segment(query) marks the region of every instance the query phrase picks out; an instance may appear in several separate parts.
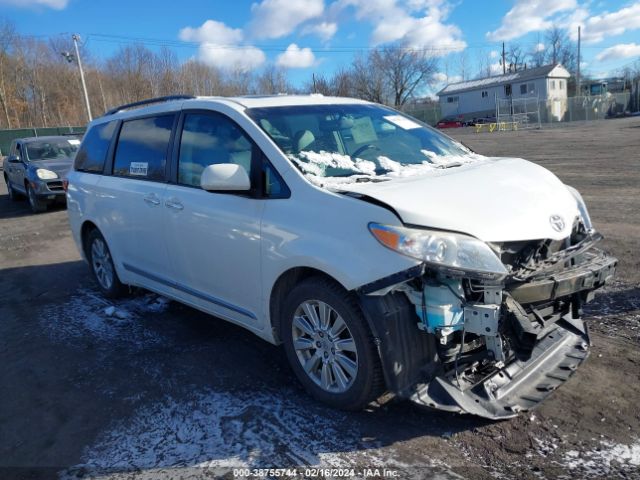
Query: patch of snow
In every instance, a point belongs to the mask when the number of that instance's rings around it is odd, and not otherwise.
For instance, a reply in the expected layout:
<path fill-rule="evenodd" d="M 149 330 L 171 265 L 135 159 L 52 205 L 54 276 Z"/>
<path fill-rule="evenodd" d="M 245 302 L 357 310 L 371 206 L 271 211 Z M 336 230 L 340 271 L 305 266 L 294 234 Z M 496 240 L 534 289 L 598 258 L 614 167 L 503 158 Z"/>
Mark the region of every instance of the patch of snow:
<path fill-rule="evenodd" d="M 483 161 L 488 158 L 474 153 L 465 148 L 461 147 L 469 153 L 465 155 L 440 155 L 427 150 L 420 150 L 427 159 L 418 164 L 403 163 L 383 155 L 377 157 L 376 162 L 358 158 L 354 159 L 347 155 L 323 151 L 318 152 L 308 151 L 303 151 L 296 155 L 289 155 L 290 160 L 297 165 L 311 182 L 318 186 L 328 188 L 335 188 L 356 183 L 365 179 L 381 181 L 413 176 L 433 171 L 438 168 L 444 168 Z M 327 168 L 342 169 L 353 174 L 349 176 L 326 176 Z M 376 168 L 383 169 L 384 173 L 376 174 Z"/>
<path fill-rule="evenodd" d="M 564 467 L 574 471 L 578 471 L 589 476 L 607 476 L 613 471 L 636 471 L 640 465 L 640 440 L 636 440 L 633 444 L 629 445 L 619 444 L 607 441 L 600 441 L 600 447 L 586 451 L 581 451 L 573 450 L 566 452 L 561 463 Z"/>
<path fill-rule="evenodd" d="M 83 462 L 60 474 L 62 478 L 75 478 L 79 474 L 94 478 L 103 475 L 113 478 L 174 478 L 161 475 L 164 469 L 172 469 L 170 475 L 182 478 L 199 478 L 197 474 L 229 475 L 233 468 L 286 468 L 303 467 L 408 469 L 406 473 L 422 475 L 427 467 L 434 478 L 460 478 L 441 464 L 426 458 L 420 460 L 421 464 L 408 466 L 394 460 L 394 449 L 381 449 L 378 443 L 369 439 L 364 443 L 357 429 L 353 427 L 347 414 L 313 406 L 292 392 L 269 393 L 249 391 L 235 393 L 208 391 L 197 393 L 189 399 L 179 400 L 172 398 L 140 408 L 132 417 L 115 422 L 111 429 L 98 437 L 96 443 L 83 452 Z"/>
<path fill-rule="evenodd" d="M 87 289 L 82 289 L 67 301 L 51 306 L 40 316 L 39 320 L 45 332 L 55 341 L 68 342 L 88 339 L 139 347 L 161 343 L 163 339 L 155 332 L 144 327 L 143 319 L 148 319 L 151 314 L 158 314 L 164 312 L 168 306 L 168 300 L 150 293 L 112 302 Z"/>

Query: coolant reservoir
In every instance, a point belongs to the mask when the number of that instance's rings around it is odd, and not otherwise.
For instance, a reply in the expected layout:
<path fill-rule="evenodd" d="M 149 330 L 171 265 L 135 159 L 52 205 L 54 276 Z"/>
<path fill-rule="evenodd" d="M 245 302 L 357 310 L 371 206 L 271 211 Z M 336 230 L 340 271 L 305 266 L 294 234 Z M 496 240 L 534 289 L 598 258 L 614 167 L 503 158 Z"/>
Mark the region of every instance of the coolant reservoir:
<path fill-rule="evenodd" d="M 460 298 L 464 298 L 464 292 L 460 280 L 446 279 L 437 284 L 429 285 L 428 283 L 424 288 L 424 295 L 426 306 L 426 319 L 424 318 L 422 306 L 416 304 L 416 310 L 428 332 L 433 333 L 437 331 L 444 335 L 448 335 L 454 331 L 462 329 L 464 322 L 464 312 Z"/>

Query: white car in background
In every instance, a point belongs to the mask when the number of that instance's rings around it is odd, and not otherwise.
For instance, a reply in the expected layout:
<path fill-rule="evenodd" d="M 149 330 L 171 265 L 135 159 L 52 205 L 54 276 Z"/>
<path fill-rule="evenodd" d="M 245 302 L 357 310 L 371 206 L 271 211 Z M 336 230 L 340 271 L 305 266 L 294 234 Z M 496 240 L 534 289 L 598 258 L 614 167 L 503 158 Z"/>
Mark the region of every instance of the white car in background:
<path fill-rule="evenodd" d="M 500 419 L 531 409 L 567 379 L 588 355 L 589 337 L 580 309 L 613 274 L 618 261 L 593 246 L 601 238 L 593 228 L 581 196 L 544 168 L 518 158 L 484 158 L 439 132 L 393 109 L 359 100 L 312 95 L 226 98 L 174 96 L 118 107 L 90 124 L 68 179 L 68 213 L 74 237 L 106 296 L 123 294 L 126 285 L 143 287 L 244 327 L 273 344 L 283 344 L 295 374 L 314 397 L 338 408 L 360 409 L 386 391 L 424 406 Z"/>

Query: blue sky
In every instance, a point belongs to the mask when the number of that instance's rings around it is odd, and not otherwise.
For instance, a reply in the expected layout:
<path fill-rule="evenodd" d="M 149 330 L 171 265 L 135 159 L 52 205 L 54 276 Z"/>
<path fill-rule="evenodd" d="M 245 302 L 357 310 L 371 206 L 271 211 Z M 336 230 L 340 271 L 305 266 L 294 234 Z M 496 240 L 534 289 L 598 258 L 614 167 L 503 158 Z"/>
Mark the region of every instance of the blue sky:
<path fill-rule="evenodd" d="M 356 0 L 181 0 L 127 1 L 119 0 L 0 0 L 0 15 L 13 21 L 21 34 L 45 37 L 79 33 L 95 59 L 106 58 L 124 44 L 139 41 L 154 49 L 167 44 L 183 60 L 194 57 L 223 69 L 243 68 L 258 69 L 271 63 L 287 68 L 295 84 L 306 81 L 313 73 L 329 73 L 342 66 L 348 65 L 357 51 L 392 42 L 404 42 L 417 48 L 424 48 L 440 59 L 440 71 L 434 78 L 434 91 L 447 81 L 458 81 L 463 70 L 470 76 L 476 76 L 480 62 L 496 71 L 500 70 L 497 53 L 502 42 L 519 44 L 527 51 L 544 42 L 544 30 L 553 24 L 565 29 L 570 36 L 575 37 L 578 25 L 582 25 L 583 51 L 583 69 L 596 76 L 603 76 L 640 59 L 640 0 L 625 1 L 565 0 Z"/>

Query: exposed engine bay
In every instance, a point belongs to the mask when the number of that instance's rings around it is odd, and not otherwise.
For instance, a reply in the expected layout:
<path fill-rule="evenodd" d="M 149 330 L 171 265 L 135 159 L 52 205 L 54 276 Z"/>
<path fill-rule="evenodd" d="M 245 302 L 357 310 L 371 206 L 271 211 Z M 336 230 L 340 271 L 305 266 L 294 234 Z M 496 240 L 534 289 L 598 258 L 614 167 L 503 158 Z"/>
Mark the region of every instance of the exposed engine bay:
<path fill-rule="evenodd" d="M 617 260 L 594 246 L 602 236 L 577 221 L 570 236 L 561 241 L 543 240 L 489 244 L 508 270 L 508 275 L 499 282 L 445 269 L 430 268 L 427 264 L 362 287 L 359 292 L 362 305 L 377 339 L 388 386 L 397 395 L 425 406 L 449 411 L 470 413 L 493 419 L 509 418 L 534 407 L 569 378 L 587 356 L 590 343 L 587 327 L 581 318 L 583 304 L 592 299 L 594 290 L 602 286 L 614 276 Z M 373 312 L 385 312 L 382 318 Z"/>

